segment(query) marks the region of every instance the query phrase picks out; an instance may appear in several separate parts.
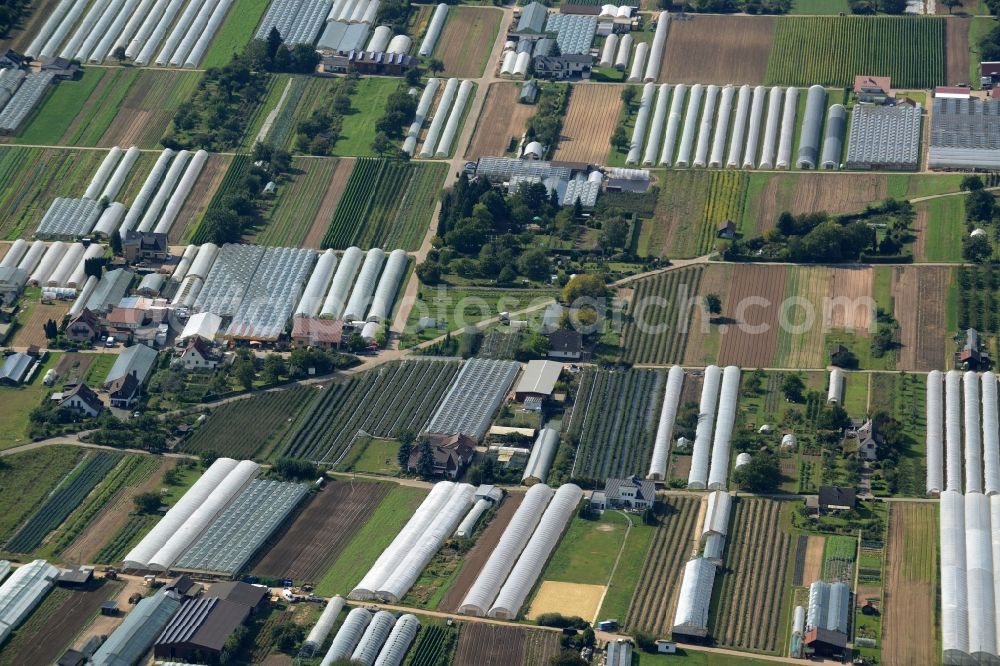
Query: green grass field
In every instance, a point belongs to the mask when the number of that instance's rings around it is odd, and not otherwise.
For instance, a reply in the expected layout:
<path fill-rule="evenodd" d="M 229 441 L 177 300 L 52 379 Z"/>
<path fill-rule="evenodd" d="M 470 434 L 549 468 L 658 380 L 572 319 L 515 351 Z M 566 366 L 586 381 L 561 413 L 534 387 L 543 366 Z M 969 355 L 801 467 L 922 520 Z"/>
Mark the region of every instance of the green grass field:
<path fill-rule="evenodd" d="M 337 471 L 367 473 L 388 476 L 399 476 L 401 472 L 397 456 L 400 445 L 399 440 L 372 438 L 364 438 L 359 440 L 353 445 L 351 453 L 336 467 Z"/>
<path fill-rule="evenodd" d="M 83 68 L 80 80 L 59 82 L 30 119 L 28 124 L 17 140 L 21 143 L 50 145 L 64 135 L 104 76 L 116 76 L 116 70 L 99 68 Z"/>
<path fill-rule="evenodd" d="M 241 52 L 254 36 L 254 32 L 269 4 L 269 0 L 242 0 L 238 5 L 233 5 L 215 36 L 200 66 L 201 68 L 220 67 L 229 62 L 233 54 Z"/>
<path fill-rule="evenodd" d="M 612 577 L 599 613 L 600 618 L 615 618 L 621 620 L 625 618 L 637 583 L 642 573 L 650 544 L 656 532 L 656 528 L 642 523 L 641 516 L 631 515 L 633 527 L 629 530 L 624 550 Z"/>
<path fill-rule="evenodd" d="M 390 77 L 372 77 L 359 79 L 355 94 L 351 97 L 352 109 L 343 119 L 342 131 L 339 139 L 333 149 L 333 154 L 340 156 L 375 156 L 370 146 L 376 134 L 375 125 L 384 112 L 388 96 L 400 86 L 400 80 Z"/>
<path fill-rule="evenodd" d="M 628 520 L 623 514 L 613 511 L 605 511 L 599 519 L 590 520 L 574 518 L 542 575 L 541 580 L 549 580 L 582 584 L 607 585 L 626 534 Z"/>
<path fill-rule="evenodd" d="M 52 446 L 13 455 L 0 459 L 0 486 L 4 491 L 0 496 L 0 542 L 5 541 L 44 500 L 60 481 L 72 471 L 83 455 L 84 450 L 71 446 Z"/>
<path fill-rule="evenodd" d="M 919 215 L 921 211 L 926 211 L 926 226 L 923 257 L 915 257 L 917 261 L 938 262 L 953 262 L 960 263 L 962 259 L 962 241 L 966 234 L 964 204 L 964 196 L 959 195 L 928 200 L 915 205 Z"/>
<path fill-rule="evenodd" d="M 797 15 L 836 15 L 841 13 L 850 14 L 849 3 L 845 0 L 792 0 L 792 4 L 790 14 Z"/>
<path fill-rule="evenodd" d="M 410 518 L 427 493 L 424 489 L 405 486 L 395 486 L 385 498 L 366 523 L 361 527 L 330 569 L 325 573 L 316 586 L 316 593 L 325 596 L 340 594 L 346 596 L 361 579 L 382 552 L 387 547 Z"/>
<path fill-rule="evenodd" d="M 113 354 L 96 354 L 88 370 L 84 381 L 91 386 L 100 386 L 104 381 L 115 362 L 117 355 Z"/>
<path fill-rule="evenodd" d="M 120 107 L 129 91 L 139 77 L 139 70 L 121 68 L 109 71 L 105 76 L 110 77 L 107 84 L 107 88 L 101 98 L 100 103 L 81 109 L 82 117 L 68 137 L 64 137 L 65 142 L 71 145 L 96 146 L 99 141 L 118 113 Z"/>
<path fill-rule="evenodd" d="M 0 387 L 0 404 L 4 405 L 0 412 L 0 450 L 8 449 L 28 443 L 27 430 L 29 423 L 29 414 L 35 408 L 41 405 L 42 401 L 51 389 L 42 383 L 45 372 L 56 364 L 59 354 L 49 354 L 48 358 L 36 372 L 31 383 L 16 387 Z M 1 482 L 0 488 L 5 488 Z"/>

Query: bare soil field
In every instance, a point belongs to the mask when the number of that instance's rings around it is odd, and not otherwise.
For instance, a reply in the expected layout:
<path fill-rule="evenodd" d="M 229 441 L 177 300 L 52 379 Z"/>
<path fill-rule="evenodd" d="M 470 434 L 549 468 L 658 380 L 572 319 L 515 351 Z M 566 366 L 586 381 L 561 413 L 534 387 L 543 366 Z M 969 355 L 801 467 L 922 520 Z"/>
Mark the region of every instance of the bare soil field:
<path fill-rule="evenodd" d="M 554 156 L 554 160 L 598 164 L 604 164 L 611 148 L 609 143 L 611 134 L 618 123 L 622 103 L 620 97 L 621 86 L 602 84 L 582 84 L 574 86 L 570 98 L 567 114 L 563 126 L 558 148 Z"/>
<path fill-rule="evenodd" d="M 955 85 L 969 82 L 970 59 L 969 30 L 972 22 L 971 18 L 953 16 L 945 21 L 945 63 L 946 85 Z M 938 9 L 944 9 L 943 3 L 938 5 Z"/>
<path fill-rule="evenodd" d="M 331 484 L 311 500 L 275 544 L 253 568 L 255 574 L 276 577 L 286 577 L 304 581 L 316 580 L 334 561 L 359 528 L 372 514 L 390 489 L 390 485 L 385 483 L 337 481 Z"/>
<path fill-rule="evenodd" d="M 779 312 L 785 292 L 786 267 L 771 266 L 737 265 L 733 271 L 732 287 L 727 297 L 723 299 L 723 313 L 733 322 L 718 326 L 720 337 L 719 363 L 739 365 L 743 367 L 766 367 L 772 364 L 777 348 L 779 332 Z"/>
<path fill-rule="evenodd" d="M 526 615 L 527 619 L 533 620 L 545 613 L 559 613 L 566 616 L 577 615 L 588 620 L 596 617 L 600 609 L 600 604 L 607 588 L 602 585 L 582 584 L 554 581 L 543 581 L 531 603 L 529 611 Z"/>
<path fill-rule="evenodd" d="M 913 371 L 927 371 L 945 368 L 948 333 L 946 329 L 945 310 L 949 287 L 953 278 L 951 269 L 947 267 L 930 266 L 920 267 L 908 266 L 895 269 L 893 274 L 892 291 L 894 302 L 894 316 L 900 324 L 900 341 L 901 345 L 898 369 Z"/>
<path fill-rule="evenodd" d="M 938 659 L 935 638 L 935 592 L 933 588 L 934 574 L 936 570 L 937 519 L 934 505 L 918 503 L 894 503 L 891 509 L 886 571 L 888 580 L 884 590 L 884 611 L 882 631 L 883 662 L 889 666 L 905 666 L 935 663 Z"/>
<path fill-rule="evenodd" d="M 102 147 L 137 145 L 142 148 L 156 148 L 160 139 L 164 136 L 178 107 L 187 100 L 197 83 L 198 77 L 195 73 L 163 70 L 143 70 L 138 78 L 130 88 L 117 113 L 98 143 Z"/>
<path fill-rule="evenodd" d="M 433 55 L 444 63 L 443 75 L 448 77 L 471 78 L 479 78 L 492 63 L 486 62 L 492 48 L 503 14 L 499 9 L 488 7 L 459 7 L 450 7 L 444 27 L 438 41 Z"/>
<path fill-rule="evenodd" d="M 519 493 L 508 495 L 490 523 L 477 539 L 475 544 L 463 559 L 462 569 L 440 602 L 438 610 L 448 612 L 458 611 L 462 601 L 482 569 L 523 499 L 524 495 Z"/>
<path fill-rule="evenodd" d="M 700 307 L 692 308 L 690 327 L 684 352 L 684 364 L 693 366 L 704 365 L 715 362 L 718 356 L 718 336 L 713 336 L 705 330 L 711 331 L 711 326 L 707 319 L 706 311 Z M 716 294 L 725 301 L 726 296 L 732 284 L 733 265 L 711 265 L 708 270 L 703 271 L 699 290 L 700 294 Z M 685 377 L 685 384 L 693 383 L 690 378 Z M 697 401 L 700 397 L 696 394 L 692 399 Z"/>
<path fill-rule="evenodd" d="M 322 239 L 335 213 L 355 164 L 355 158 L 338 158 L 333 176 L 312 224 L 301 247 L 315 249 L 320 249 Z"/>
<path fill-rule="evenodd" d="M 67 353 L 62 356 L 54 367 L 55 372 L 59 377 L 61 381 L 71 377 L 83 378 L 86 374 L 95 357 L 94 354 Z"/>
<path fill-rule="evenodd" d="M 873 273 L 871 267 L 831 268 L 828 283 L 828 300 L 824 308 L 824 325 L 828 328 L 845 329 L 870 333 L 874 317 L 872 295 Z"/>
<path fill-rule="evenodd" d="M 807 586 L 813 581 L 822 579 L 822 572 L 823 554 L 825 543 L 825 537 L 817 536 L 808 536 L 805 557 L 805 565 L 803 575 L 803 584 Z"/>
<path fill-rule="evenodd" d="M 232 159 L 230 155 L 211 154 L 206 162 L 175 223 L 170 230 L 169 237 L 170 244 L 179 244 L 189 228 L 199 222 L 226 174 Z"/>
<path fill-rule="evenodd" d="M 888 177 L 883 175 L 825 173 L 779 174 L 770 178 L 767 184 L 756 198 L 748 195 L 745 214 L 754 221 L 757 232 L 761 234 L 774 227 L 780 214 L 785 211 L 797 214 L 824 211 L 835 214 L 862 211 L 868 204 L 886 199 L 888 186 Z"/>
<path fill-rule="evenodd" d="M 518 104 L 517 99 L 520 89 L 515 83 L 492 83 L 489 87 L 483 109 L 476 125 L 473 136 L 465 155 L 465 159 L 474 160 L 484 156 L 503 156 L 506 152 L 511 138 L 519 139 L 524 133 L 528 119 L 534 115 L 535 105 Z"/>
<path fill-rule="evenodd" d="M 660 83 L 745 84 L 757 85 L 764 82 L 774 31 L 774 17 L 762 17 L 707 15 L 689 15 L 689 20 L 672 20 L 669 28 L 664 59 L 659 78 Z"/>
<path fill-rule="evenodd" d="M 915 238 L 912 247 L 914 261 L 919 262 L 927 261 L 926 244 L 928 229 L 928 222 L 930 213 L 926 206 L 917 205 L 915 207 L 915 215 L 913 225 L 913 231 Z"/>
<path fill-rule="evenodd" d="M 462 624 L 453 666 L 519 666 L 523 664 L 545 664 L 559 652 L 559 634 L 551 631 L 532 630 L 517 626 L 475 622 Z"/>
<path fill-rule="evenodd" d="M 19 319 L 21 325 L 16 332 L 12 343 L 13 347 L 24 347 L 31 346 L 46 347 L 47 343 L 43 327 L 49 319 L 60 322 L 72 303 L 63 301 L 50 304 L 34 303 L 27 319 Z"/>

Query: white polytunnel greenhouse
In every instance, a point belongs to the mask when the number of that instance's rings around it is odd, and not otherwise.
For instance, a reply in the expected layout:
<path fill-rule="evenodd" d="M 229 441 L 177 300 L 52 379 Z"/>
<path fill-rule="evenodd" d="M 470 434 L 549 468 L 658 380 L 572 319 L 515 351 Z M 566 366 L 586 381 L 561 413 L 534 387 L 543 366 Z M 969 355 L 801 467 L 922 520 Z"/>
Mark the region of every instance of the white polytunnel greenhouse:
<path fill-rule="evenodd" d="M 825 128 L 820 164 L 821 168 L 829 170 L 839 169 L 847 123 L 847 112 L 844 106 L 840 104 L 835 104 L 829 107 Z"/>
<path fill-rule="evenodd" d="M 672 629 L 673 634 L 700 637 L 705 637 L 708 632 L 708 616 L 716 572 L 716 566 L 708 558 L 695 558 L 686 563 L 678 596 Z"/>
<path fill-rule="evenodd" d="M 724 491 L 715 491 L 708 494 L 705 517 L 702 527 L 701 539 L 712 533 L 724 535 L 728 535 L 728 527 L 732 506 L 732 496 Z"/>
<path fill-rule="evenodd" d="M 126 569 L 145 570 L 149 568 L 150 560 L 160 551 L 187 520 L 208 498 L 219 485 L 240 463 L 232 458 L 218 458 L 151 530 L 123 559 Z"/>
<path fill-rule="evenodd" d="M 398 34 L 391 39 L 386 49 L 386 53 L 390 54 L 405 55 L 410 51 L 412 44 L 410 37 L 404 34 Z"/>
<path fill-rule="evenodd" d="M 983 462 L 985 478 L 985 494 L 990 495 L 1000 493 L 1000 424 L 997 412 L 997 382 L 996 375 L 991 372 L 984 372 L 981 377 L 982 384 L 983 452 Z"/>
<path fill-rule="evenodd" d="M 628 82 L 638 82 L 643 80 L 645 63 L 648 56 L 649 46 L 647 42 L 641 42 L 635 47 L 633 60 L 628 78 Z"/>
<path fill-rule="evenodd" d="M 75 316 L 81 312 L 96 289 L 99 282 L 97 276 L 90 276 L 84 284 L 77 297 L 67 314 L 71 318 Z"/>
<path fill-rule="evenodd" d="M 522 483 L 533 481 L 544 483 L 550 470 L 559 442 L 559 432 L 553 428 L 547 427 L 540 430 L 533 445 L 522 476 Z"/>
<path fill-rule="evenodd" d="M 746 134 L 752 96 L 750 85 L 744 85 L 739 88 L 730 146 L 726 164 L 726 168 L 736 168 L 740 166 L 744 146 L 746 139 Z"/>
<path fill-rule="evenodd" d="M 739 399 L 740 369 L 735 366 L 726 366 L 723 375 L 715 433 L 712 447 L 711 462 L 707 486 L 709 490 L 725 490 L 727 485 L 731 438 Z"/>
<path fill-rule="evenodd" d="M 81 260 L 86 249 L 82 243 L 74 243 L 67 246 L 66 251 L 61 257 L 59 262 L 41 286 L 56 287 L 64 287 L 70 276 Z"/>
<path fill-rule="evenodd" d="M 768 109 L 760 160 L 758 166 L 762 169 L 772 169 L 774 166 L 781 123 L 781 118 L 783 91 L 780 87 L 771 87 L 768 94 Z"/>
<path fill-rule="evenodd" d="M 392 542 L 384 550 L 362 579 L 351 592 L 348 598 L 365 600 L 374 598 L 379 589 L 402 562 L 413 545 L 426 532 L 428 527 L 448 502 L 457 486 L 454 482 L 443 481 L 436 484 Z"/>
<path fill-rule="evenodd" d="M 336 623 L 339 616 L 345 605 L 345 599 L 339 595 L 335 595 L 327 603 L 319 618 L 309 632 L 299 652 L 300 657 L 308 659 L 315 655 L 317 651 L 321 649 Z"/>
<path fill-rule="evenodd" d="M 653 83 L 648 83 L 644 87 L 636 117 L 629 150 L 626 159 L 626 164 L 632 165 L 638 164 L 642 150 L 643 140 L 645 136 L 649 119 L 650 110 L 653 102 L 653 98 L 655 87 Z"/>
<path fill-rule="evenodd" d="M 657 93 L 655 105 L 650 124 L 649 138 L 643 155 L 642 164 L 646 166 L 654 165 L 657 159 L 662 139 L 669 101 L 671 86 L 667 84 L 662 84 L 657 87 Z"/>
<path fill-rule="evenodd" d="M 675 422 L 684 381 L 684 372 L 681 366 L 673 365 L 668 372 L 663 402 L 656 431 L 653 450 L 647 479 L 656 480 L 662 480 L 666 478 L 668 461 Z"/>
<path fill-rule="evenodd" d="M 956 370 L 949 370 L 945 378 L 945 426 L 946 482 L 946 490 L 962 493 L 962 457 L 963 459 L 961 432 L 962 409 L 961 404 L 961 386 L 962 374 Z"/>
<path fill-rule="evenodd" d="M 338 319 L 342 316 L 347 303 L 352 285 L 363 260 L 364 253 L 360 248 L 353 246 L 347 249 L 342 256 L 321 309 L 320 317 Z"/>
<path fill-rule="evenodd" d="M 658 22 L 650 50 L 648 61 L 645 69 L 644 80 L 648 82 L 656 81 L 658 79 L 669 26 L 669 13 L 663 10 L 658 16 Z"/>
<path fill-rule="evenodd" d="M 490 500 L 481 497 L 469 510 L 455 531 L 453 536 L 457 538 L 467 538 L 471 537 L 479 520 L 492 504 Z"/>
<path fill-rule="evenodd" d="M 530 52 L 521 52 L 517 54 L 513 68 L 511 72 L 512 76 L 516 78 L 526 78 L 531 62 L 531 56 Z"/>
<path fill-rule="evenodd" d="M 418 51 L 418 55 L 422 57 L 429 57 L 433 52 L 447 17 L 448 11 L 448 5 L 444 3 L 440 3 L 436 7 L 433 14 L 426 31 L 424 38 Z"/>
<path fill-rule="evenodd" d="M 379 587 L 376 596 L 391 603 L 399 603 L 417 580 L 423 570 L 447 539 L 452 535 L 474 501 L 476 487 L 470 484 L 462 483 L 455 486 L 448 500 L 436 515 L 418 539 L 413 541 L 399 564 Z"/>
<path fill-rule="evenodd" d="M 178 182 L 182 176 L 191 154 L 186 150 L 181 150 L 176 154 L 159 187 L 137 227 L 138 231 L 147 232 L 153 230 L 154 224 L 160 216 Z"/>
<path fill-rule="evenodd" d="M 208 153 L 203 150 L 198 150 L 191 159 L 179 183 L 167 202 L 164 212 L 153 230 L 157 233 L 169 233 L 172 226 L 194 186 L 208 158 Z"/>
<path fill-rule="evenodd" d="M 734 466 L 734 469 L 738 469 L 738 468 L 751 462 L 751 458 L 750 453 L 742 452 L 737 455 Z"/>
<path fill-rule="evenodd" d="M 819 157 L 821 134 L 824 117 L 824 111 L 827 95 L 825 89 L 819 85 L 813 85 L 808 89 L 796 163 L 797 167 L 801 169 L 812 169 L 816 168 Z"/>
<path fill-rule="evenodd" d="M 834 368 L 829 375 L 829 380 L 827 402 L 831 404 L 841 404 L 843 395 L 845 377 L 843 371 L 839 368 Z"/>
<path fill-rule="evenodd" d="M 681 121 L 681 117 L 687 92 L 687 86 L 680 84 L 673 88 L 670 108 L 662 147 L 660 152 L 659 165 L 671 166 L 677 142 L 677 136 Z"/>
<path fill-rule="evenodd" d="M 690 93 L 684 121 L 684 125 L 675 165 L 681 167 L 689 167 L 695 138 L 698 127 L 698 119 L 704 88 L 701 84 L 695 84 L 690 89 Z"/>
<path fill-rule="evenodd" d="M 19 129 L 46 93 L 49 85 L 55 79 L 55 73 L 50 71 L 27 74 L 22 84 L 13 96 L 0 112 L 0 130 L 13 133 Z"/>
<path fill-rule="evenodd" d="M 608 35 L 603 47 L 599 63 L 600 67 L 610 68 L 614 63 L 618 42 L 618 35 L 611 33 L 613 34 Z"/>
<path fill-rule="evenodd" d="M 753 91 L 750 113 L 747 130 L 747 134 L 742 163 L 742 168 L 751 169 L 755 167 L 760 140 L 760 135 L 763 118 L 765 101 L 767 92 L 763 86 L 756 86 Z"/>
<path fill-rule="evenodd" d="M 170 277 L 170 281 L 178 284 L 183 281 L 191 267 L 192 263 L 199 252 L 199 246 L 192 244 L 187 245 Z"/>
<path fill-rule="evenodd" d="M 201 245 L 196 255 L 187 272 L 186 277 L 196 276 L 203 279 L 207 277 L 215 263 L 221 251 L 218 245 L 211 243 L 206 243 Z"/>
<path fill-rule="evenodd" d="M 452 145 L 460 125 L 465 107 L 475 85 L 471 80 L 463 80 L 460 85 L 444 129 L 438 142 L 435 152 L 436 157 L 446 157 L 450 154 Z"/>
<path fill-rule="evenodd" d="M 108 237 L 115 233 L 119 226 L 125 218 L 128 210 L 126 206 L 119 202 L 112 202 L 103 211 L 92 231 L 92 235 L 98 235 Z"/>
<path fill-rule="evenodd" d="M 937 493 L 944 489 L 943 460 L 943 374 L 936 369 L 927 374 L 926 399 L 925 403 L 926 411 L 926 462 L 927 468 L 926 491 L 929 495 Z M 986 395 L 984 389 L 984 401 Z"/>
<path fill-rule="evenodd" d="M 613 67 L 620 71 L 624 71 L 628 63 L 634 40 L 630 33 L 626 33 L 620 37 L 614 62 Z"/>
<path fill-rule="evenodd" d="M 410 646 L 413 642 L 420 628 L 419 620 L 413 614 L 404 614 L 397 619 L 373 666 L 401 666 Z"/>
<path fill-rule="evenodd" d="M 990 517 L 990 499 L 978 492 L 968 492 L 965 497 L 966 576 L 968 595 L 967 611 L 968 615 L 969 651 L 975 663 L 996 662 L 997 648 L 995 614 L 994 579 Z"/>
<path fill-rule="evenodd" d="M 319 258 L 300 299 L 294 314 L 310 317 L 314 317 L 319 313 L 337 263 L 337 257 L 332 249 L 328 249 Z"/>
<path fill-rule="evenodd" d="M 429 112 L 440 82 L 438 78 L 430 78 L 427 82 L 416 109 L 414 119 L 409 128 L 403 144 L 403 149 L 408 155 L 412 156 L 415 150 L 418 139 L 427 115 Z"/>
<path fill-rule="evenodd" d="M 982 493 L 983 487 L 983 472 L 982 449 L 979 408 L 980 404 L 979 388 L 980 382 L 978 375 L 970 371 L 963 374 L 964 404 L 964 411 L 965 493 Z"/>
<path fill-rule="evenodd" d="M 163 149 L 135 198 L 120 228 L 120 235 L 123 239 L 127 232 L 135 227 L 141 219 L 147 205 L 151 201 L 164 177 L 175 154 L 173 150 Z"/>
<path fill-rule="evenodd" d="M 18 567 L 0 587 L 0 645 L 4 642 L 46 596 L 53 586 L 60 570 L 43 560 L 39 559 Z"/>
<path fill-rule="evenodd" d="M 55 241 L 49 245 L 45 253 L 34 270 L 29 276 L 29 284 L 44 286 L 47 282 L 49 277 L 56 269 L 60 261 L 67 250 L 67 245 L 60 241 Z"/>
<path fill-rule="evenodd" d="M 104 198 L 108 201 L 113 201 L 120 191 L 126 180 L 131 170 L 142 153 L 139 148 L 132 146 L 127 150 L 100 194 L 100 198 Z"/>
<path fill-rule="evenodd" d="M 489 617 L 512 620 L 517 617 L 523 604 L 570 520 L 575 514 L 584 492 L 574 484 L 563 484 L 556 492 L 539 521 L 535 530 L 499 592 L 488 613 Z"/>
<path fill-rule="evenodd" d="M 0 582 L 2 582 L 10 571 L 11 567 L 11 563 L 7 560 L 0 560 Z"/>
<path fill-rule="evenodd" d="M 849 627 L 851 589 L 845 582 L 814 581 L 810 584 L 805 627 L 807 631 L 816 628 L 847 634 Z"/>
<path fill-rule="evenodd" d="M 512 76 L 516 63 L 518 54 L 513 50 L 509 50 L 504 52 L 500 71 L 501 75 Z"/>
<path fill-rule="evenodd" d="M 237 496 L 251 481 L 261 467 L 253 461 L 245 460 L 239 462 L 199 505 L 191 514 L 170 536 L 158 551 L 149 559 L 148 568 L 155 571 L 168 571 L 179 558 L 212 523 L 233 498 Z"/>
<path fill-rule="evenodd" d="M 709 465 L 711 440 L 713 431 L 722 375 L 722 371 L 717 365 L 709 365 L 705 370 L 694 443 L 688 482 L 688 488 L 700 490 L 706 488 L 708 481 L 708 469 Z"/>
<path fill-rule="evenodd" d="M 102 192 L 114 169 L 123 154 L 121 147 L 115 146 L 109 150 L 98 169 L 93 176 L 82 198 L 88 199 L 97 200 Z"/>
<path fill-rule="evenodd" d="M 458 610 L 460 614 L 473 615 L 481 617 L 486 615 L 514 565 L 524 549 L 554 494 L 553 489 L 543 483 L 533 485 L 526 493 L 523 500 L 473 583 L 469 589 Z"/>
<path fill-rule="evenodd" d="M 375 613 L 351 656 L 351 663 L 361 666 L 373 666 L 376 659 L 391 631 L 396 621 L 395 616 L 388 611 L 382 610 Z"/>
<path fill-rule="evenodd" d="M 331 643 L 322 661 L 320 666 L 330 666 L 336 661 L 350 658 L 372 619 L 372 614 L 364 608 L 354 608 L 348 614 Z"/>
<path fill-rule="evenodd" d="M 392 30 L 388 26 L 380 25 L 375 28 L 370 38 L 365 50 L 372 53 L 378 53 L 385 52 L 393 35 Z"/>
<path fill-rule="evenodd" d="M 65 282 L 64 286 L 77 289 L 81 288 L 87 279 L 86 270 L 86 262 L 91 259 L 102 257 L 105 251 L 104 246 L 92 242 L 85 250 L 76 267 Z M 151 275 L 158 275 L 155 272 Z"/>
<path fill-rule="evenodd" d="M 436 146 L 447 119 L 448 113 L 459 87 L 459 79 L 451 78 L 447 82 L 435 109 L 433 118 L 426 134 L 420 153 L 420 157 L 427 158 L 433 157 Z"/>
<path fill-rule="evenodd" d="M 344 311 L 344 319 L 354 321 L 364 320 L 375 291 L 378 278 L 385 260 L 385 254 L 380 248 L 371 248 L 366 254 L 365 259 Z"/>
<path fill-rule="evenodd" d="M 711 139 L 712 126 L 715 115 L 720 89 L 718 85 L 708 85 L 705 91 L 705 101 L 701 116 L 701 122 L 699 126 L 695 151 L 695 156 L 692 163 L 694 167 L 702 168 L 706 167 L 708 161 Z"/>
<path fill-rule="evenodd" d="M 17 267 L 23 270 L 30 275 L 35 270 L 47 251 L 47 247 L 44 241 L 36 240 L 31 245 L 26 252 L 17 265 Z"/>
<path fill-rule="evenodd" d="M 9 247 L 0 262 L 0 267 L 17 267 L 18 263 L 22 258 L 28 249 L 27 241 L 18 237 Z"/>
<path fill-rule="evenodd" d="M 732 85 L 728 85 L 722 89 L 715 125 L 715 130 L 708 166 L 712 168 L 720 168 L 723 164 L 730 120 L 732 112 L 733 99 L 736 93 L 736 89 Z"/>
<path fill-rule="evenodd" d="M 965 505 L 963 496 L 958 492 L 948 490 L 941 492 L 940 501 L 941 620 L 942 647 L 946 664 L 966 663 L 961 658 L 969 653 L 969 612 L 966 566 Z"/>

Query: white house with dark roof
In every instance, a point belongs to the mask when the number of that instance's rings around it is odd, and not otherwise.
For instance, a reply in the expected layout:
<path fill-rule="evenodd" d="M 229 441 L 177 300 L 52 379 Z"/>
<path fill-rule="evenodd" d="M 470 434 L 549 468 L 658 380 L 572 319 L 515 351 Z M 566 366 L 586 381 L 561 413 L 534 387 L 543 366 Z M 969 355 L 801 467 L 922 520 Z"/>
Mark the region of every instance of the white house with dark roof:
<path fill-rule="evenodd" d="M 652 507 L 655 500 L 656 491 L 654 482 L 634 475 L 627 478 L 607 478 L 604 493 L 607 505 L 614 508 L 644 510 Z"/>

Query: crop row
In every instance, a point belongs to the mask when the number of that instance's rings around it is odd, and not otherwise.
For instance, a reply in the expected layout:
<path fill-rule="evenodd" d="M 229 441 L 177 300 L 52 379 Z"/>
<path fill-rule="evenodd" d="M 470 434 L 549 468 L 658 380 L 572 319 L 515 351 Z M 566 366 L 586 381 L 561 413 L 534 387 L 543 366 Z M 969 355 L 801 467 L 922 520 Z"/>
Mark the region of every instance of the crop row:
<path fill-rule="evenodd" d="M 437 625 L 429 625 L 422 628 L 416 641 L 415 646 L 408 661 L 406 666 L 448 666 L 451 662 L 451 657 L 457 642 L 458 631 L 454 628 Z"/>
<path fill-rule="evenodd" d="M 409 361 L 388 364 L 378 369 L 354 376 L 343 382 L 332 384 L 299 419 L 287 442 L 284 454 L 325 464 L 335 463 L 349 448 L 360 430 L 374 437 L 394 438 L 404 431 L 415 432 L 422 428 L 437 405 L 458 369 L 459 363 L 435 361 Z"/>
<path fill-rule="evenodd" d="M 130 514 L 128 520 L 101 549 L 94 558 L 96 564 L 109 564 L 117 562 L 148 532 L 157 521 L 157 516 L 140 514 Z"/>
<path fill-rule="evenodd" d="M 847 86 L 858 73 L 891 77 L 893 86 L 902 89 L 926 89 L 945 82 L 945 24 L 943 18 L 866 17 L 798 17 L 784 18 L 777 21 L 765 79 L 767 84 Z"/>
<path fill-rule="evenodd" d="M 638 281 L 634 292 L 630 311 L 623 330 L 624 359 L 631 363 L 670 364 L 683 362 L 689 334 L 689 319 L 693 315 L 692 298 L 697 302 L 704 266 L 694 266 L 664 273 Z"/>
<path fill-rule="evenodd" d="M 514 360 L 522 337 L 516 329 L 509 332 L 502 330 L 495 330 L 487 332 L 484 336 L 477 354 L 478 357 L 483 358 L 502 360 Z"/>
<path fill-rule="evenodd" d="M 67 479 L 60 486 L 7 544 L 7 549 L 18 553 L 28 553 L 38 547 L 49 533 L 61 524 L 74 509 L 80 505 L 93 489 L 121 460 L 121 454 L 101 452 L 93 455 Z"/>
<path fill-rule="evenodd" d="M 247 399 L 234 401 L 221 406 L 185 440 L 179 445 L 182 451 L 201 454 L 210 451 L 218 455 L 241 459 L 252 458 L 268 444 L 276 440 L 290 419 L 301 409 L 306 406 L 317 392 L 314 388 L 298 387 L 289 390 L 271 391 Z"/>
<path fill-rule="evenodd" d="M 625 622 L 626 628 L 648 631 L 659 637 L 667 637 L 673 619 L 674 601 L 679 585 L 682 567 L 691 554 L 691 539 L 699 511 L 700 500 L 689 497 L 672 497 L 665 500 L 667 510 L 658 525 L 647 554 L 640 579 L 632 597 Z"/>
<path fill-rule="evenodd" d="M 252 166 L 250 154 L 237 154 L 233 159 L 220 185 L 206 209 L 206 214 L 211 211 L 226 207 L 228 195 L 240 190 L 242 182 Z M 195 244 L 203 244 L 209 240 L 208 234 L 209 230 L 203 225 L 199 225 L 192 238 L 191 242 Z"/>
<path fill-rule="evenodd" d="M 762 499 L 745 499 L 738 501 L 726 549 L 726 556 L 713 635 L 718 644 L 771 652 L 775 651 L 780 630 L 781 608 L 791 537 L 779 527 L 780 503 Z"/>
<path fill-rule="evenodd" d="M 728 171 L 711 171 L 710 176 L 709 193 L 704 207 L 703 220 L 699 238 L 699 253 L 704 254 L 710 252 L 714 246 L 719 225 L 728 220 L 735 221 L 738 225 L 742 215 L 750 176 L 746 172 Z"/>
<path fill-rule="evenodd" d="M 573 473 L 574 478 L 601 480 L 610 477 L 620 477 L 644 472 L 651 452 L 665 377 L 664 370 L 632 369 L 624 371 L 592 370 L 584 372 L 576 402 L 576 409 L 583 409 L 585 413 L 575 415 L 572 422 L 572 433 L 579 441 Z"/>

